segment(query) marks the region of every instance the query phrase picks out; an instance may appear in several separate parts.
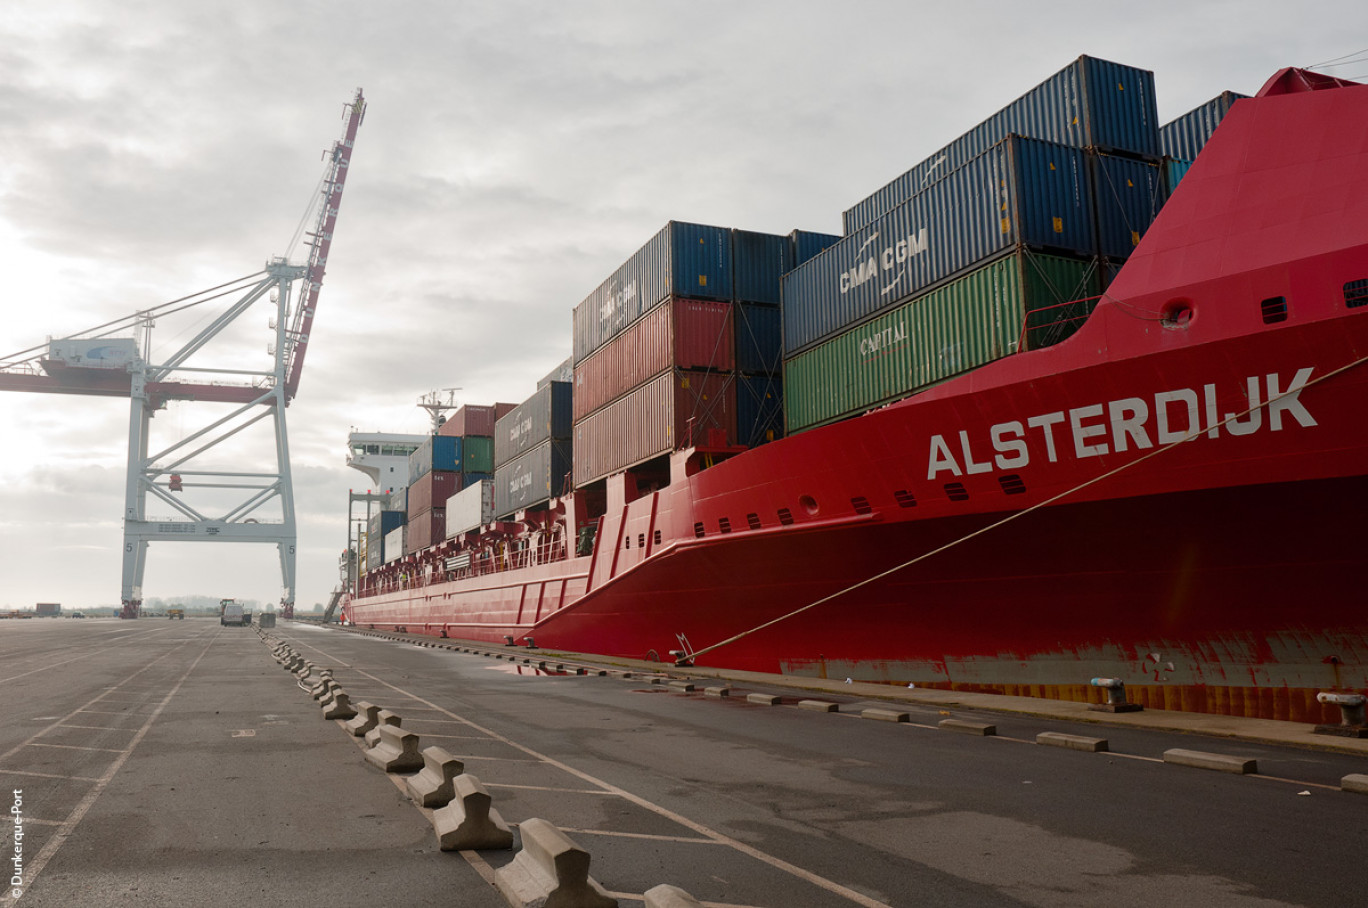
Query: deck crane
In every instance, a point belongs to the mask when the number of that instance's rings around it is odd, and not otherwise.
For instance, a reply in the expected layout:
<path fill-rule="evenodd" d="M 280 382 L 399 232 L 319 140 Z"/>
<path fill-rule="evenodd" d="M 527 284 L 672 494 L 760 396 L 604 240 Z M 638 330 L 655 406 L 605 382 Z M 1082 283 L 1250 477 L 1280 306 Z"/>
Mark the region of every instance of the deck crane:
<path fill-rule="evenodd" d="M 293 264 L 284 257 L 271 258 L 260 272 L 0 358 L 0 390 L 122 397 L 131 398 L 125 501 L 122 576 L 122 618 L 137 618 L 140 612 L 147 547 L 154 541 L 241 542 L 274 544 L 278 548 L 283 584 L 281 616 L 293 617 L 297 541 L 285 411 L 297 391 L 355 139 L 367 106 L 360 88 L 342 112 L 346 122 L 343 136 L 324 152 L 325 170 L 306 264 Z M 188 361 L 255 303 L 267 297 L 276 305 L 272 370 L 188 367 Z M 265 418 L 273 421 L 276 447 L 275 472 L 193 469 L 196 458 Z M 150 419 L 171 400 L 237 404 L 229 414 L 155 453 L 149 446 Z M 158 364 L 149 362 L 152 329 L 157 319 L 230 297 L 237 297 L 185 345 Z M 243 499 L 215 517 L 188 503 L 182 492 L 197 487 Z M 148 519 L 148 495 L 179 512 L 175 520 Z M 277 502 L 283 519 L 269 523 L 251 516 L 269 502 Z M 298 305 L 291 306 L 291 288 L 302 280 Z"/>

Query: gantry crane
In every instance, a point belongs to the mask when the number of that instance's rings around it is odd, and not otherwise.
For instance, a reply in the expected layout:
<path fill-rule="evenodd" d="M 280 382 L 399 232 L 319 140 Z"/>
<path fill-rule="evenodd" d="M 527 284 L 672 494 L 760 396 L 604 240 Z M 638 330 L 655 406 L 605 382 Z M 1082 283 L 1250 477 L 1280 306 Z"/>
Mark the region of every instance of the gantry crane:
<path fill-rule="evenodd" d="M 285 411 L 297 391 L 355 138 L 367 107 L 360 88 L 344 110 L 344 135 L 324 155 L 326 163 L 313 233 L 308 233 L 308 263 L 292 264 L 284 257 L 271 258 L 261 271 L 171 302 L 0 358 L 0 390 L 123 397 L 131 400 L 125 499 L 121 600 L 123 618 L 139 617 L 147 549 L 152 541 L 273 543 L 278 548 L 282 577 L 281 616 L 293 617 L 297 539 Z M 258 301 L 268 297 L 277 306 L 272 370 L 193 368 L 185 363 Z M 195 458 L 268 417 L 273 421 L 276 445 L 275 472 L 193 469 Z M 172 400 L 237 404 L 227 415 L 155 453 L 150 452 L 149 433 L 152 415 Z M 150 363 L 151 331 L 157 319 L 229 297 L 238 297 L 187 343 L 159 364 Z M 211 517 L 176 494 L 195 488 L 241 491 L 243 500 Z M 149 519 L 146 508 L 149 494 L 178 512 L 176 520 Z M 279 502 L 282 520 L 267 523 L 251 516 L 269 502 Z M 291 288 L 302 280 L 298 305 L 291 306 Z"/>

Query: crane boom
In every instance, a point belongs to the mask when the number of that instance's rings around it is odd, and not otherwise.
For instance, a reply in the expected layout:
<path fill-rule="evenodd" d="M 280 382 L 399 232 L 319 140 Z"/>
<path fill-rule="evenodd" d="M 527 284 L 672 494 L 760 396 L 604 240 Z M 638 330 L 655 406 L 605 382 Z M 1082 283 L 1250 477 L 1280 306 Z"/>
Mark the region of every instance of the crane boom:
<path fill-rule="evenodd" d="M 285 397 L 286 403 L 293 399 L 298 387 L 320 290 L 357 131 L 364 117 L 366 106 L 362 91 L 359 87 L 349 107 L 348 120 L 344 135 L 331 149 L 331 165 L 324 182 L 325 201 L 319 213 L 315 229 L 311 235 L 310 254 L 301 303 L 296 312 L 291 332 L 291 352 L 288 366 Z"/>

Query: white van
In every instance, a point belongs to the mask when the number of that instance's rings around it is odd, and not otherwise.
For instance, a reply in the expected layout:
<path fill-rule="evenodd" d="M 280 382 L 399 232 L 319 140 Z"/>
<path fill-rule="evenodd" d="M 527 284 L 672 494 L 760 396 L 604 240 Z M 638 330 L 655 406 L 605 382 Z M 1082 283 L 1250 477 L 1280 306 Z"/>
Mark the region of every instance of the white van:
<path fill-rule="evenodd" d="M 221 616 L 221 625 L 226 626 L 230 625 L 243 626 L 250 624 L 250 618 L 245 617 L 243 606 L 236 604 L 228 604 L 224 606 Z"/>

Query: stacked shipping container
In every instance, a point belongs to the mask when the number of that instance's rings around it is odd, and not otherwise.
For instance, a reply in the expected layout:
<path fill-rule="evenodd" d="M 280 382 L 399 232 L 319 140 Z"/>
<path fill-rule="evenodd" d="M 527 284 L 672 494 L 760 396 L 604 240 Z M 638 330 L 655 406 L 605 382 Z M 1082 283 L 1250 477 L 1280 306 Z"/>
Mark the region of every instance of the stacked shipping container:
<path fill-rule="evenodd" d="M 497 421 L 494 450 L 494 509 L 497 516 L 508 516 L 518 510 L 536 506 L 565 492 L 564 478 L 569 471 L 571 434 L 573 422 L 573 385 L 551 380 L 537 390 L 532 396 Z"/>
<path fill-rule="evenodd" d="M 405 513 L 399 510 L 381 510 L 370 516 L 365 537 L 365 568 L 370 571 L 393 559 L 387 556 L 394 554 L 385 550 L 387 537 L 394 530 L 404 525 Z M 402 543 L 398 554 L 402 554 Z"/>
<path fill-rule="evenodd" d="M 1151 73 L 1085 56 L 845 213 L 848 236 L 791 272 L 784 280 L 785 413 L 789 432 L 859 413 L 1017 350 L 1029 315 L 1034 343 L 1056 342 L 1076 330 L 1087 305 L 1062 305 L 1101 293 L 1107 278 L 1138 244 L 1165 199 Z"/>
<path fill-rule="evenodd" d="M 494 469 L 494 436 L 497 419 L 514 409 L 514 404 L 499 403 L 492 405 L 465 405 L 459 408 L 441 425 L 436 434 L 423 443 L 410 457 L 410 478 L 406 506 L 409 530 L 405 537 L 409 552 L 418 551 L 446 538 L 446 501 L 467 485 L 490 479 Z"/>
<path fill-rule="evenodd" d="M 582 485 L 693 443 L 723 446 L 760 443 L 783 434 L 778 404 L 781 351 L 780 278 L 800 256 L 809 257 L 840 238 L 801 230 L 785 236 L 673 222 L 575 310 L 575 484 Z M 632 300 L 631 319 L 623 321 L 611 287 L 633 287 L 622 275 L 635 274 L 636 286 L 657 289 L 621 295 Z M 689 252 L 682 260 L 645 254 L 654 247 Z M 757 406 L 739 407 L 739 388 L 756 397 Z M 713 253 L 702 259 L 693 249 L 694 242 Z M 757 376 L 764 390 L 755 391 Z"/>
<path fill-rule="evenodd" d="M 1080 148 L 1085 148 L 1156 160 L 1160 157 L 1156 100 L 1152 72 L 1084 56 L 843 213 L 843 230 L 848 235 L 868 225 L 1012 134 Z"/>

